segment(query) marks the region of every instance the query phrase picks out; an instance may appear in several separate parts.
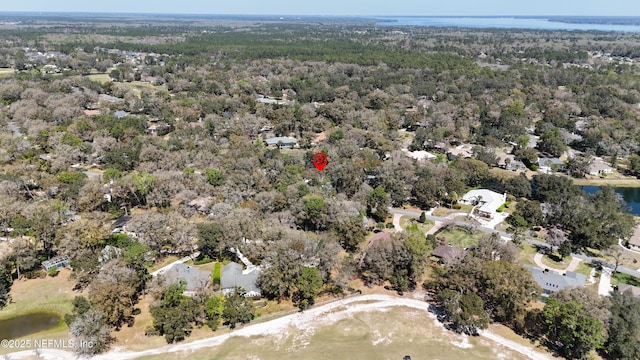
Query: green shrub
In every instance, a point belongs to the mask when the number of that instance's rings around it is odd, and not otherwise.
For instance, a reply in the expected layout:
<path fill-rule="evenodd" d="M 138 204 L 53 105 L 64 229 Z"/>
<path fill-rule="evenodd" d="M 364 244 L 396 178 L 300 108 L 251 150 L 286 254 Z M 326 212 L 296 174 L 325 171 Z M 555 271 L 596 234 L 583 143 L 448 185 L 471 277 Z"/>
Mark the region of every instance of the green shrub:
<path fill-rule="evenodd" d="M 496 212 L 500 213 L 504 211 L 504 210 L 507 205 L 507 203 L 503 203 L 496 211 Z"/>
<path fill-rule="evenodd" d="M 59 181 L 66 184 L 71 184 L 76 183 L 88 177 L 84 173 L 73 171 L 61 171 L 57 176 L 58 181 Z"/>
<path fill-rule="evenodd" d="M 205 255 L 205 256 L 201 258 L 196 258 L 198 259 L 194 260 L 194 265 L 200 265 L 209 263 L 213 261 L 209 256 Z"/>
<path fill-rule="evenodd" d="M 216 186 L 222 185 L 224 181 L 224 177 L 221 171 L 219 170 L 210 168 L 206 170 L 205 175 L 207 180 L 211 185 Z"/>
<path fill-rule="evenodd" d="M 56 268 L 52 268 L 47 271 L 47 274 L 52 277 L 58 276 L 59 270 L 56 266 Z"/>
<path fill-rule="evenodd" d="M 103 175 L 103 180 L 106 182 L 112 180 L 118 179 L 122 176 L 122 172 L 118 170 L 110 168 L 108 168 L 104 170 Z"/>

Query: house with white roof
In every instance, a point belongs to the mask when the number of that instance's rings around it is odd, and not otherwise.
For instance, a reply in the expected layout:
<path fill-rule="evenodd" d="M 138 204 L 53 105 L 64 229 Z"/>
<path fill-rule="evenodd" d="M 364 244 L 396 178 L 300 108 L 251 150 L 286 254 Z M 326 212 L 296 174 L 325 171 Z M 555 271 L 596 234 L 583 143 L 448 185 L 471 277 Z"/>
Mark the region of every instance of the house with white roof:
<path fill-rule="evenodd" d="M 466 204 L 470 204 L 475 206 L 474 212 L 483 217 L 490 218 L 494 217 L 498 208 L 506 202 L 506 193 L 502 194 L 486 189 L 476 189 L 468 192 L 463 196 L 460 202 Z"/>

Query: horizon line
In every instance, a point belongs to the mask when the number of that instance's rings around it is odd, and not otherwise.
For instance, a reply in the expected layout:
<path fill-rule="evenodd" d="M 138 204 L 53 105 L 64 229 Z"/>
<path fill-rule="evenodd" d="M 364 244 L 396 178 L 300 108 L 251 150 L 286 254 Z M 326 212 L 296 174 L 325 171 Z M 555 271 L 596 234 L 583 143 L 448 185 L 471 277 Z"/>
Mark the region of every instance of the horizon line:
<path fill-rule="evenodd" d="M 640 18 L 640 16 L 630 15 L 564 15 L 558 14 L 554 15 L 544 14 L 525 14 L 481 15 L 462 15 L 458 14 L 438 15 L 378 15 L 332 14 L 281 14 L 233 13 L 191 13 L 169 12 L 138 12 L 124 11 L 120 12 L 116 11 L 43 11 L 23 10 L 5 11 L 0 9 L 0 14 L 80 14 L 131 15 L 181 15 L 204 16 L 249 16 L 300 17 L 337 17 L 360 18 L 369 18 L 374 17 L 381 18 L 407 17 L 411 18 L 430 17 L 468 17 L 472 18 L 495 17 L 579 17 L 602 18 Z"/>

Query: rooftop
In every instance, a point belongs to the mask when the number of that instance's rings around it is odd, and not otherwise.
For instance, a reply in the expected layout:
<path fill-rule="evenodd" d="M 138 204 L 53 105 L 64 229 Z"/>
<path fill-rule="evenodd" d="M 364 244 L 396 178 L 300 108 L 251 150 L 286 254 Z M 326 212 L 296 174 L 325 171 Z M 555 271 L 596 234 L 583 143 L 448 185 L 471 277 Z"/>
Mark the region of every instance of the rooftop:
<path fill-rule="evenodd" d="M 536 282 L 542 287 L 545 292 L 556 292 L 565 288 L 572 287 L 583 287 L 586 282 L 586 275 L 568 271 L 563 275 L 551 270 L 538 268 L 533 266 L 525 265 L 532 274 Z"/>
<path fill-rule="evenodd" d="M 243 271 L 243 266 L 238 263 L 232 262 L 222 267 L 221 286 L 223 292 L 227 292 L 237 287 L 243 288 L 246 292 L 246 296 L 261 296 L 261 289 L 257 286 L 257 282 L 260 272 L 258 268 L 251 269 L 250 271 Z"/>
<path fill-rule="evenodd" d="M 611 171 L 613 169 L 602 160 L 598 158 L 595 158 L 588 166 L 588 168 L 587 168 L 590 173 L 595 172 Z"/>
<path fill-rule="evenodd" d="M 265 142 L 269 145 L 276 145 L 280 143 L 285 144 L 295 144 L 297 143 L 297 139 L 290 137 L 274 137 L 272 138 L 266 139 Z"/>
<path fill-rule="evenodd" d="M 176 283 L 183 279 L 186 283 L 185 291 L 194 291 L 206 287 L 211 277 L 211 273 L 207 271 L 201 270 L 195 267 L 184 264 L 176 264 L 164 272 L 163 275 L 169 283 Z"/>
<path fill-rule="evenodd" d="M 617 290 L 620 292 L 630 292 L 632 296 L 637 297 L 635 298 L 640 298 L 640 288 L 630 285 L 621 283 L 617 286 Z"/>
<path fill-rule="evenodd" d="M 476 189 L 468 192 L 464 195 L 461 201 L 465 203 L 470 203 L 472 204 L 477 202 L 481 204 L 478 210 L 481 212 L 488 213 L 492 214 L 496 212 L 499 207 L 506 201 L 506 195 L 497 193 L 493 191 L 486 189 Z"/>
<path fill-rule="evenodd" d="M 462 258 L 465 254 L 465 250 L 461 248 L 455 246 L 447 245 L 439 245 L 433 250 L 432 255 L 436 257 L 441 258 L 445 263 L 449 262 L 453 260 Z"/>
<path fill-rule="evenodd" d="M 629 238 L 628 244 L 631 245 L 638 247 L 640 247 L 640 226 L 637 226 L 633 234 L 630 239 Z"/>

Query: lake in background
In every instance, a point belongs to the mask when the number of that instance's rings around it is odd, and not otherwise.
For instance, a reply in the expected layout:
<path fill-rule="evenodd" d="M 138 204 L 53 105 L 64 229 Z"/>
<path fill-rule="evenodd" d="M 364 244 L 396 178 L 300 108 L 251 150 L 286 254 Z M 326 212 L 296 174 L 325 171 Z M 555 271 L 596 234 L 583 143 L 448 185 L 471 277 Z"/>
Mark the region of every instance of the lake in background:
<path fill-rule="evenodd" d="M 633 215 L 640 216 L 640 188 L 632 187 L 613 187 L 614 191 L 622 196 L 624 200 L 631 209 L 630 211 Z M 590 194 L 594 193 L 601 187 L 597 186 L 580 186 L 584 191 Z"/>
<path fill-rule="evenodd" d="M 511 28 L 545 30 L 567 30 L 571 31 L 578 30 L 588 31 L 590 30 L 609 31 L 632 32 L 640 32 L 640 25 L 623 25 L 600 23 L 596 24 L 586 23 L 573 23 L 554 21 L 544 18 L 497 17 L 375 17 L 380 21 L 376 23 L 377 25 L 396 26 L 423 26 L 446 27 L 487 28 Z"/>

